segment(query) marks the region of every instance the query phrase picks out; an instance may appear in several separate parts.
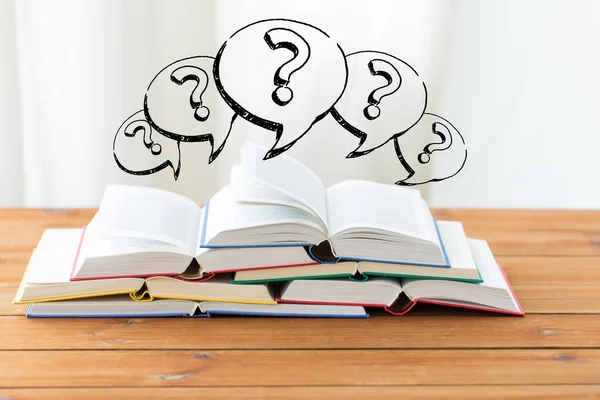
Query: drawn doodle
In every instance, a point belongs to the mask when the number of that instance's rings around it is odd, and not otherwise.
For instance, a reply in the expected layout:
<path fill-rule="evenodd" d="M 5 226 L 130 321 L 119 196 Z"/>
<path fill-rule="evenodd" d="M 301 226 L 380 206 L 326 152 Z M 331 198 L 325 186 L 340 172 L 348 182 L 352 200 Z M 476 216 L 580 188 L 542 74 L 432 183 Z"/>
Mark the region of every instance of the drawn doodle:
<path fill-rule="evenodd" d="M 467 150 L 464 139 L 458 130 L 447 119 L 435 114 L 425 113 L 419 122 L 404 135 L 397 137 L 394 144 L 397 156 L 407 173 L 407 177 L 396 182 L 397 185 L 412 186 L 433 182 L 443 181 L 454 176 L 460 172 L 466 163 L 467 155 Z M 435 159 L 436 167 L 432 168 L 431 161 Z"/>
<path fill-rule="evenodd" d="M 349 75 L 347 89 L 332 110 L 332 115 L 342 127 L 360 139 L 358 147 L 349 154 L 348 158 L 363 156 L 383 145 L 391 139 L 401 135 L 417 123 L 425 111 L 427 103 L 427 91 L 424 83 L 415 70 L 405 62 L 391 55 L 382 52 L 370 51 L 361 51 L 347 55 Z"/>
<path fill-rule="evenodd" d="M 177 180 L 181 169 L 180 154 L 180 143 L 162 135 L 154 130 L 145 118 L 143 109 L 131 116 L 121 124 L 113 140 L 113 156 L 119 168 L 125 172 L 134 175 L 149 175 L 160 171 L 168 167 L 172 169 L 175 181 Z"/>
<path fill-rule="evenodd" d="M 236 116 L 223 100 L 217 90 L 213 78 L 213 70 L 214 58 L 207 56 L 195 56 L 176 61 L 163 68 L 150 83 L 144 98 L 144 111 L 146 119 L 155 130 L 168 137 L 181 142 L 210 142 L 212 149 L 208 162 L 213 162 L 223 149 Z"/>
<path fill-rule="evenodd" d="M 253 23 L 237 31 L 222 45 L 215 59 L 214 74 L 217 87 L 224 99 L 237 114 L 254 124 L 276 133 L 275 143 L 263 159 L 272 158 L 287 150 L 315 124 L 325 116 L 343 93 L 347 78 L 347 68 L 343 50 L 326 33 L 311 25 L 293 20 L 273 19 Z"/>

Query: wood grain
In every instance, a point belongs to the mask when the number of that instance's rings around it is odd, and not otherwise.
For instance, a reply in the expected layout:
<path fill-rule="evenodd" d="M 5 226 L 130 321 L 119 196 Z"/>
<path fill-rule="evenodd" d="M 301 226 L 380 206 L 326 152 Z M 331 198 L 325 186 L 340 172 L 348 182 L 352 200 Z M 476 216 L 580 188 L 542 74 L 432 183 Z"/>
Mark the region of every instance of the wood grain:
<path fill-rule="evenodd" d="M 28 351 L 25 357 L 22 351 L 4 351 L 0 360 L 0 387 L 79 387 L 94 386 L 125 387 L 134 385 L 145 386 L 227 386 L 362 385 L 424 385 L 597 384 L 600 379 L 600 350 L 563 349 L 559 350 L 280 350 L 238 350 L 198 351 L 162 350 L 70 351 Z M 34 380 L 31 371 L 36 371 Z"/>
<path fill-rule="evenodd" d="M 11 252 L 30 252 L 37 244 L 45 229 L 50 228 L 74 228 L 81 227 L 89 222 L 94 214 L 96 210 L 88 209 L 60 210 L 20 209 L 0 209 L 0 247 L 0 254 Z"/>
<path fill-rule="evenodd" d="M 127 400 L 141 398 L 149 400 L 153 399 L 176 400 L 182 399 L 225 400 L 237 399 L 254 400 L 300 400 L 305 399 L 326 400 L 364 400 L 368 399 L 387 400 L 409 399 L 422 400 L 437 400 L 441 398 L 456 400 L 475 399 L 490 400 L 511 399 L 552 399 L 557 400 L 600 399 L 600 385 L 537 385 L 499 386 L 488 385 L 483 388 L 474 386 L 382 386 L 288 387 L 284 386 L 270 387 L 213 387 L 209 388 L 193 387 L 143 388 L 98 388 L 19 389 L 0 390 L 0 395 L 12 400 L 52 400 L 75 399 L 102 400 L 116 398 Z"/>
<path fill-rule="evenodd" d="M 453 220 L 462 222 L 468 237 L 484 239 L 488 241 L 495 255 L 524 255 L 528 256 L 551 255 L 583 256 L 600 255 L 600 212 L 592 210 L 509 210 L 439 209 L 434 211 L 434 215 L 441 220 Z"/>
<path fill-rule="evenodd" d="M 358 349 L 438 349 L 467 348 L 471 349 L 490 348 L 600 348 L 599 315 L 540 315 L 529 317 L 499 317 L 486 314 L 456 316 L 446 312 L 445 314 L 398 317 L 384 315 L 365 320 L 324 319 L 260 318 L 164 319 L 158 318 L 118 319 L 28 319 L 20 317 L 0 317 L 0 350 L 4 350 L 115 349 Z M 30 336 L 43 335 L 44 340 L 30 340 Z"/>

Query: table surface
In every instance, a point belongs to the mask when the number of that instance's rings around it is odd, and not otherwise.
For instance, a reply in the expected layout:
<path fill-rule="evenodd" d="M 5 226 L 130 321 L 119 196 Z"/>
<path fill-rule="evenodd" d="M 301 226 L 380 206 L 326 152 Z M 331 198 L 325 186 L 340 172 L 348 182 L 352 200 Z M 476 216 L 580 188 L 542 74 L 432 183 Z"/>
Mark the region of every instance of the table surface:
<path fill-rule="evenodd" d="M 209 319 L 25 319 L 25 306 L 11 304 L 32 250 L 45 228 L 82 226 L 89 221 L 95 210 L 48 210 L 0 209 L 0 395 L 12 399 L 116 398 L 209 399 L 249 398 L 254 399 L 398 399 L 400 395 L 407 398 L 436 399 L 444 396 L 452 398 L 600 398 L 600 211 L 456 210 L 434 210 L 438 219 L 463 221 L 467 236 L 486 239 L 504 268 L 527 315 L 518 317 L 419 304 L 409 315 L 400 317 L 378 314 L 366 320 L 220 317 Z"/>

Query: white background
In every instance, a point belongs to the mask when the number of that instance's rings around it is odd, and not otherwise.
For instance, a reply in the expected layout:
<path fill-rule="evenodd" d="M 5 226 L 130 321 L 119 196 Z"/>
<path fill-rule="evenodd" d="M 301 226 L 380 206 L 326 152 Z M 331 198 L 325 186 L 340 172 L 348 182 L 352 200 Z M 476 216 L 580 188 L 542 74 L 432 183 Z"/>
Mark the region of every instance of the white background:
<path fill-rule="evenodd" d="M 421 187 L 432 206 L 526 208 L 600 208 L 600 132 L 595 118 L 600 106 L 600 53 L 597 42 L 600 37 L 600 3 L 593 1 L 236 1 L 146 1 L 88 0 L 20 1 L 0 0 L 0 206 L 65 207 L 97 205 L 107 182 L 118 182 L 163 187 L 202 201 L 227 182 L 229 168 L 236 159 L 239 145 L 248 137 L 272 145 L 272 133 L 244 122 L 237 124 L 223 154 L 210 166 L 206 164 L 209 149 L 201 143 L 182 145 L 183 170 L 177 183 L 167 170 L 150 177 L 130 177 L 115 167 L 111 142 L 120 123 L 140 107 L 148 83 L 161 68 L 179 58 L 196 55 L 212 55 L 233 32 L 254 20 L 277 17 L 298 19 L 320 27 L 339 42 L 346 53 L 367 49 L 386 51 L 410 63 L 425 80 L 430 94 L 428 109 L 449 119 L 461 132 L 467 143 L 469 156 L 465 169 L 454 179 Z M 343 179 L 360 178 L 392 183 L 404 176 L 390 143 L 368 157 L 348 161 L 344 157 L 358 142 L 327 116 L 287 153 L 309 164 L 328 185 Z"/>

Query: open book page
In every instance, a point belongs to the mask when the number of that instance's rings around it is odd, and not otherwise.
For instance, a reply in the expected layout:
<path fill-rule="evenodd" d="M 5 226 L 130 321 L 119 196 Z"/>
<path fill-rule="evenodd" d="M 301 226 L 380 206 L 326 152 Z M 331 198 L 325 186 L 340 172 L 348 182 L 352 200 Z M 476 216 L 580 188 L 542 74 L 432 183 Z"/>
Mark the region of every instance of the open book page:
<path fill-rule="evenodd" d="M 283 155 L 264 161 L 261 157 L 269 150 L 247 141 L 242 148 L 242 165 L 245 175 L 249 179 L 277 190 L 301 202 L 310 208 L 324 223 L 327 219 L 327 212 L 324 187 L 318 176 L 305 165 L 291 157 Z"/>
<path fill-rule="evenodd" d="M 32 257 L 27 270 L 27 274 L 24 281 L 33 284 L 42 284 L 65 283 L 70 281 L 70 277 L 83 229 L 47 229 L 44 233 Z"/>
<path fill-rule="evenodd" d="M 255 227 L 261 227 L 270 225 L 287 224 L 297 224 L 307 226 L 315 229 L 322 233 L 321 237 L 325 236 L 322 227 L 316 221 L 303 211 L 291 207 L 275 205 L 256 205 L 236 202 L 232 190 L 230 186 L 226 186 L 214 195 L 209 202 L 205 226 L 204 240 L 200 245 L 204 245 L 217 236 L 220 232 L 242 230 Z M 281 232 L 280 236 L 284 242 L 285 233 Z"/>
<path fill-rule="evenodd" d="M 509 286 L 503 274 L 498 265 L 488 244 L 485 240 L 473 239 L 469 238 L 468 241 L 470 250 L 476 263 L 483 281 L 480 285 L 488 287 L 507 289 L 507 291 Z"/>
<path fill-rule="evenodd" d="M 167 191 L 152 188 L 114 185 L 108 185 L 106 189 L 98 212 L 88 227 L 89 235 L 103 237 L 131 237 L 149 239 L 164 242 L 181 248 L 191 255 L 195 254 L 195 249 L 198 239 L 201 211 L 200 207 L 190 199 Z"/>
<path fill-rule="evenodd" d="M 452 268 L 459 268 L 472 270 L 476 270 L 477 268 L 470 249 L 468 239 L 466 237 L 462 223 L 457 221 L 438 221 L 438 227 L 443 240 L 445 249 Z"/>
<path fill-rule="evenodd" d="M 385 230 L 414 237 L 425 240 L 437 242 L 437 233 L 432 231 L 432 221 L 428 221 L 429 217 L 424 209 L 424 204 L 419 192 L 415 190 L 367 181 L 350 180 L 341 182 L 332 186 L 326 190 L 329 234 L 331 236 L 348 229 L 364 228 Z"/>
<path fill-rule="evenodd" d="M 436 301 L 444 304 L 478 308 L 482 307 L 487 309 L 500 310 L 511 313 L 522 314 L 522 310 L 499 266 L 496 262 L 486 240 L 468 239 L 469 248 L 476 263 L 483 282 L 479 283 L 472 283 L 431 279 L 402 279 L 402 285 L 406 293 L 412 298 L 427 301 Z"/>
<path fill-rule="evenodd" d="M 89 240 L 84 240 L 80 254 L 79 262 L 83 262 L 84 259 L 90 257 L 107 257 L 119 255 L 154 252 L 176 253 L 180 254 L 191 255 L 187 250 L 175 245 L 161 241 L 145 238 L 115 237 L 94 237 Z"/>
<path fill-rule="evenodd" d="M 258 204 L 281 205 L 296 208 L 305 212 L 307 216 L 314 220 L 321 225 L 325 232 L 327 228 L 324 221 L 319 218 L 311 208 L 302 202 L 284 193 L 269 186 L 260 184 L 247 178 L 244 173 L 242 165 L 233 165 L 230 175 L 230 184 L 236 202 L 241 203 Z"/>

